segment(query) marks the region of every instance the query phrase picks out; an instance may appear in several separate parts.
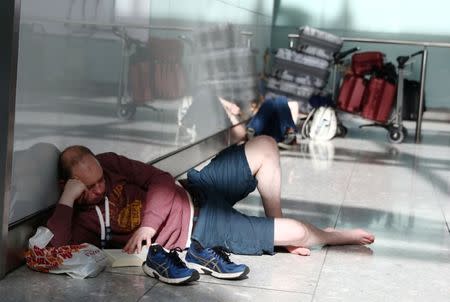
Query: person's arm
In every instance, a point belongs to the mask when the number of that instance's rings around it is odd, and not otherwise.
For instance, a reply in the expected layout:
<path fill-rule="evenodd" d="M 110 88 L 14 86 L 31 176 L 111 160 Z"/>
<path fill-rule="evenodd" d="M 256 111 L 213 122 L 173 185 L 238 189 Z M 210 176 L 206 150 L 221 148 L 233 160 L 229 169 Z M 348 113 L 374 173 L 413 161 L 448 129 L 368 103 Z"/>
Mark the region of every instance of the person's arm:
<path fill-rule="evenodd" d="M 144 239 L 149 246 L 152 238 L 161 227 L 169 214 L 176 195 L 177 190 L 174 178 L 170 174 L 148 164 L 121 156 L 114 153 L 106 153 L 98 156 L 97 157 L 105 167 L 126 177 L 129 182 L 137 185 L 147 192 L 145 201 L 143 205 L 142 221 L 140 226 L 133 234 L 125 246 L 124 251 L 131 253 L 135 251 L 140 251 Z"/>
<path fill-rule="evenodd" d="M 51 217 L 47 222 L 47 228 L 55 235 L 50 242 L 50 245 L 56 247 L 71 244 L 72 234 L 72 224 L 73 208 L 62 204 L 58 203 Z"/>
<path fill-rule="evenodd" d="M 86 188 L 84 184 L 78 180 L 74 179 L 69 179 L 66 183 L 62 194 L 51 217 L 47 222 L 47 226 L 54 235 L 50 243 L 51 245 L 56 247 L 71 244 L 72 234 L 72 228 L 73 206 L 76 200 L 85 192 Z"/>
<path fill-rule="evenodd" d="M 142 241 L 145 240 L 147 245 L 152 244 L 152 238 L 161 227 L 168 216 L 172 207 L 176 194 L 176 185 L 172 176 L 167 173 L 162 173 L 149 184 L 146 196 L 146 200 L 143 206 L 143 212 L 141 225 L 133 234 L 125 246 L 124 251 L 131 253 L 136 251 L 139 253 L 142 246 Z"/>
<path fill-rule="evenodd" d="M 245 125 L 241 123 L 241 111 L 240 107 L 236 105 L 236 104 L 225 99 L 221 97 L 219 97 L 219 101 L 220 101 L 230 121 L 233 126 L 231 129 L 232 140 L 235 141 L 244 141 L 246 138 L 246 127 Z"/>

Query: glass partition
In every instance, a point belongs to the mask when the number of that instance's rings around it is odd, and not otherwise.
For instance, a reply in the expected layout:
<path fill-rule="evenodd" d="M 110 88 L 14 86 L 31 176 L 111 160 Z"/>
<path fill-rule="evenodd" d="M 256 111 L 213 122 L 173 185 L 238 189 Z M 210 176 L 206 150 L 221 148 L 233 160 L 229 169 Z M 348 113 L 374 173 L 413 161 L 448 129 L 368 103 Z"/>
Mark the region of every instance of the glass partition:
<path fill-rule="evenodd" d="M 77 144 L 86 145 L 96 153 L 111 151 L 139 160 L 148 162 L 213 135 L 249 117 L 252 103 L 257 99 L 258 75 L 263 67 L 264 50 L 270 46 L 273 1 L 234 1 L 204 0 L 200 1 L 98 0 L 23 0 L 21 16 L 13 165 L 12 193 L 10 224 L 54 204 L 58 197 L 56 164 L 59 151 L 70 145 Z"/>

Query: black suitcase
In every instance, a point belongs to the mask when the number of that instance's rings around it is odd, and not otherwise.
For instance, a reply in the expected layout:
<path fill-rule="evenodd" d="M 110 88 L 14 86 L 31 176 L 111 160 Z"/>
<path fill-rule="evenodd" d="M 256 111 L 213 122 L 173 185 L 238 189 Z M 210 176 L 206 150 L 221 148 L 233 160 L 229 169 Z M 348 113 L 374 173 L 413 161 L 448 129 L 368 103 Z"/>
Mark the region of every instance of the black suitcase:
<path fill-rule="evenodd" d="M 402 114 L 403 120 L 417 121 L 418 115 L 420 95 L 420 82 L 412 80 L 404 79 L 404 86 L 403 93 L 404 91 L 403 101 L 403 105 Z M 423 104 L 425 112 L 425 98 Z"/>

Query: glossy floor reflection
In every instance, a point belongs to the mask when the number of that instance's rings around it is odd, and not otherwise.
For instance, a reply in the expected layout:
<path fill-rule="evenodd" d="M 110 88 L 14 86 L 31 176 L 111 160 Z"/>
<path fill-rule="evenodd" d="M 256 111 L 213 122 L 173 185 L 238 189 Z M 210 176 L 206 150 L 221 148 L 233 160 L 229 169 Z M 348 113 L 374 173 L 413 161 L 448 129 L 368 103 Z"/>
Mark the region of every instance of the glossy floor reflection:
<path fill-rule="evenodd" d="M 224 281 L 205 276 L 190 286 L 177 287 L 165 285 L 145 276 L 140 268 L 110 269 L 93 279 L 74 280 L 64 276 L 54 276 L 33 272 L 23 267 L 9 274 L 0 284 L 0 295 L 3 301 L 239 301 L 447 301 L 450 295 L 450 237 L 449 233 L 450 215 L 450 125 L 424 122 L 423 143 L 416 145 L 411 137 L 400 145 L 392 145 L 387 142 L 385 130 L 379 128 L 359 129 L 352 123 L 346 139 L 338 138 L 326 144 L 313 144 L 305 142 L 293 150 L 281 152 L 283 186 L 282 195 L 285 216 L 307 220 L 321 227 L 352 228 L 364 228 L 376 234 L 376 242 L 368 247 L 356 246 L 316 247 L 308 258 L 280 252 L 273 256 L 232 256 L 233 261 L 246 263 L 252 269 L 247 279 L 239 281 Z M 258 194 L 254 193 L 237 206 L 240 210 L 250 214 L 264 215 Z M 414 124 L 408 124 L 410 133 L 414 132 Z"/>

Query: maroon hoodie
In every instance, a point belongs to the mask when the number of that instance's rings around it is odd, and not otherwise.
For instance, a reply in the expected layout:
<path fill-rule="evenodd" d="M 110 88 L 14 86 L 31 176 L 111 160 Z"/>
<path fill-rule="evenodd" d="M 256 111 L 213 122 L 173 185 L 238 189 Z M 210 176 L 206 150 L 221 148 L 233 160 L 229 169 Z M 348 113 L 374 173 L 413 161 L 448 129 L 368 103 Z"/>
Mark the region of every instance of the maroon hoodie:
<path fill-rule="evenodd" d="M 112 239 L 109 243 L 111 247 L 123 247 L 136 229 L 141 226 L 147 226 L 155 229 L 157 234 L 151 239 L 169 249 L 176 247 L 185 248 L 188 238 L 191 215 L 191 208 L 186 191 L 175 183 L 174 178 L 168 173 L 160 170 L 150 165 L 121 156 L 114 153 L 104 153 L 96 156 L 103 169 L 106 185 L 106 194 L 109 200 Z M 98 216 L 95 209 L 95 205 L 81 206 L 75 204 L 73 208 L 58 203 L 52 216 L 47 222 L 47 226 L 54 234 L 51 244 L 55 246 L 84 243 L 85 242 L 100 246 L 100 225 Z M 104 199 L 97 204 L 105 218 Z"/>

